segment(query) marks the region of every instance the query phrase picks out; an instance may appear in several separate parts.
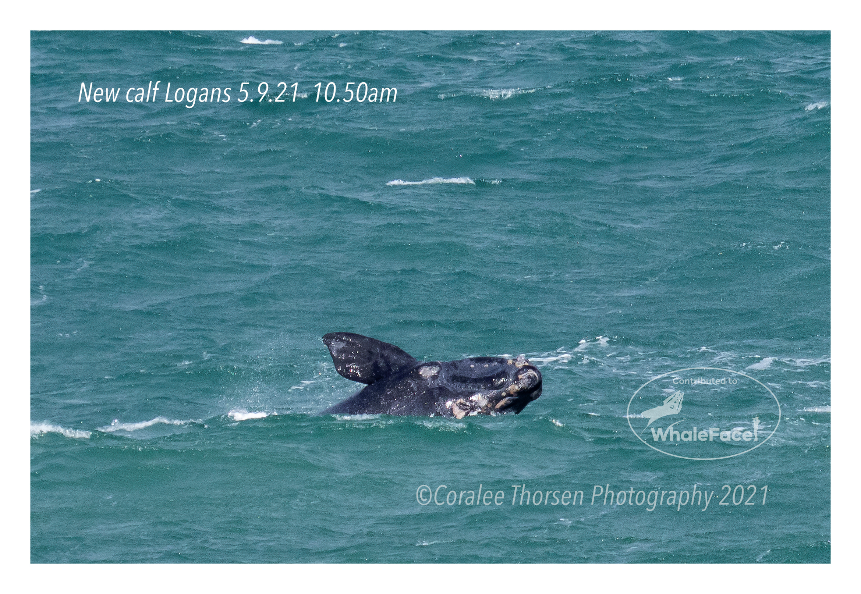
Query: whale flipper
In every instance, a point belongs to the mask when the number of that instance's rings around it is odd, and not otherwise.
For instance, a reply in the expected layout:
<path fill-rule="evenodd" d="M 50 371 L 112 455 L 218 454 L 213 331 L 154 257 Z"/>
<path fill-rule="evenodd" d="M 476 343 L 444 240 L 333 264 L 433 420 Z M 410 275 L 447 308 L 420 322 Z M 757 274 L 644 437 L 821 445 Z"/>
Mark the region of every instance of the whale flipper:
<path fill-rule="evenodd" d="M 371 384 L 383 378 L 392 376 L 399 372 L 416 366 L 419 362 L 403 350 L 393 345 L 371 338 L 356 334 L 344 332 L 328 333 L 323 337 L 323 341 L 330 351 L 336 370 L 342 377 L 365 384 Z"/>

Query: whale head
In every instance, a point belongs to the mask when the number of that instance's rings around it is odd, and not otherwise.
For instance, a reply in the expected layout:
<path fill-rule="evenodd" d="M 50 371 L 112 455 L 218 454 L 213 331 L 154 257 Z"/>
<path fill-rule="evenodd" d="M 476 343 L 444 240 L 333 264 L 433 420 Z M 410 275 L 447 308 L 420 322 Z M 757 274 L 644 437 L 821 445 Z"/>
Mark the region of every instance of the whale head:
<path fill-rule="evenodd" d="M 542 377 L 540 371 L 526 360 L 523 354 L 516 359 L 490 358 L 476 358 L 453 362 L 457 367 L 449 378 L 451 384 L 458 387 L 460 392 L 467 392 L 469 395 L 447 401 L 446 406 L 456 418 L 481 414 L 490 415 L 511 412 L 518 414 L 531 402 L 540 397 L 542 390 Z"/>

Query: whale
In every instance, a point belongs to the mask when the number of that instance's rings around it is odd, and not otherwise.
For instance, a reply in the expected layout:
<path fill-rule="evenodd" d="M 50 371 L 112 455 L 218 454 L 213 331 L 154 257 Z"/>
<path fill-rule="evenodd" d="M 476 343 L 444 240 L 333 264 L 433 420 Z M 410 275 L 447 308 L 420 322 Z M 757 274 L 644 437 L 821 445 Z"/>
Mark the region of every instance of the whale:
<path fill-rule="evenodd" d="M 538 398 L 542 391 L 542 377 L 540 371 L 528 362 L 524 354 L 515 358 L 495 357 L 479 357 L 448 361 L 420 362 L 397 346 L 372 338 L 348 332 L 335 332 L 324 335 L 322 339 L 330 353 L 336 370 L 342 377 L 367 385 L 349 398 L 324 410 L 321 414 L 380 414 L 400 416 L 437 416 L 461 419 L 468 416 L 483 415 L 495 415 L 512 412 L 518 414 L 531 402 Z"/>

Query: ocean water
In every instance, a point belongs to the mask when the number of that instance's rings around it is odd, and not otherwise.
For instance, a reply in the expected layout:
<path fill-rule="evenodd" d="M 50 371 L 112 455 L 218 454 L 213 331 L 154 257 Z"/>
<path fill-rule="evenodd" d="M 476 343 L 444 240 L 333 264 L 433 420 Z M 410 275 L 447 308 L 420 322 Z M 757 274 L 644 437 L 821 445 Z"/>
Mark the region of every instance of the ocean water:
<path fill-rule="evenodd" d="M 120 562 L 409 563 L 827 563 L 831 560 L 830 145 L 830 34 L 810 32 L 35 32 L 31 34 L 31 180 L 30 559 L 36 563 Z M 354 331 L 398 345 L 422 361 L 523 354 L 543 372 L 543 395 L 518 415 L 454 418 L 318 415 L 360 387 L 337 375 L 320 336 L 331 331 Z M 683 379 L 684 373 L 743 379 L 738 389 L 686 384 L 682 411 L 655 421 L 655 426 L 719 418 L 747 431 L 761 422 L 755 450 L 743 439 L 677 443 L 668 455 L 652 448 L 638 394 L 661 406 L 658 377 Z"/>

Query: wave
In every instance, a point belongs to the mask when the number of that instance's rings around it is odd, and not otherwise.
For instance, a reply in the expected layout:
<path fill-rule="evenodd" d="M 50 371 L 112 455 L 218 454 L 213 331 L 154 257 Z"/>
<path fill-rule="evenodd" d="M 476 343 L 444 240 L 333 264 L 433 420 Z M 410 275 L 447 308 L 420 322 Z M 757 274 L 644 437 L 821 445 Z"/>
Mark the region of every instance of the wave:
<path fill-rule="evenodd" d="M 303 390 L 310 385 L 317 383 L 318 380 L 302 380 L 299 385 L 295 385 L 289 388 L 290 391 L 295 390 Z"/>
<path fill-rule="evenodd" d="M 265 39 L 267 40 L 262 41 L 253 36 L 250 36 L 242 40 L 239 42 L 244 44 L 265 45 L 280 45 L 284 43 L 279 40 Z"/>
<path fill-rule="evenodd" d="M 475 185 L 475 181 L 468 177 L 447 178 L 437 177 L 432 178 L 419 181 L 407 181 L 399 179 L 393 180 L 386 183 L 387 186 L 408 186 L 417 185 L 440 184 L 468 184 Z"/>
<path fill-rule="evenodd" d="M 533 88 L 531 89 L 514 88 L 510 89 L 487 89 L 480 92 L 480 96 L 493 100 L 504 100 L 516 96 L 529 93 L 533 93 L 537 90 Z"/>
<path fill-rule="evenodd" d="M 137 422 L 121 422 L 115 418 L 109 425 L 92 430 L 83 430 L 71 429 L 47 422 L 31 423 L 30 428 L 31 438 L 36 438 L 48 433 L 57 433 L 69 438 L 80 439 L 90 439 L 94 431 L 99 433 L 123 435 L 138 432 L 155 426 L 178 427 L 200 426 L 206 429 L 207 425 L 203 420 L 192 420 L 172 419 L 161 416 L 149 420 Z M 226 415 L 235 421 L 242 421 L 251 419 L 264 418 L 271 415 L 277 415 L 277 412 L 250 412 L 244 409 L 233 409 Z"/>
<path fill-rule="evenodd" d="M 80 439 L 87 439 L 91 437 L 92 432 L 83 430 L 70 429 L 48 423 L 31 423 L 30 428 L 30 434 L 31 438 L 38 437 L 47 433 L 57 433 L 69 438 Z"/>
<path fill-rule="evenodd" d="M 751 370 L 764 370 L 769 368 L 776 358 L 773 357 L 765 357 L 760 361 L 756 363 L 750 365 L 745 368 Z"/>
<path fill-rule="evenodd" d="M 803 412 L 818 413 L 824 413 L 831 414 L 831 405 L 827 406 L 821 406 L 807 407 L 801 410 Z"/>
<path fill-rule="evenodd" d="M 831 361 L 830 357 L 820 357 L 822 358 L 810 359 L 805 359 L 791 358 L 781 359 L 781 362 L 783 362 L 793 366 L 802 368 L 810 366 L 815 366 L 823 364 L 829 364 L 830 366 Z"/>
<path fill-rule="evenodd" d="M 585 339 L 580 339 L 578 346 L 573 351 L 583 351 L 589 346 L 593 344 L 602 347 L 608 346 L 609 338 L 604 336 L 596 336 L 594 344 Z"/>
<path fill-rule="evenodd" d="M 547 354 L 546 356 L 530 357 L 528 359 L 533 365 L 537 365 L 539 366 L 551 363 L 566 363 L 570 361 L 573 356 L 569 353 L 562 353 L 560 354 Z"/>
<path fill-rule="evenodd" d="M 457 98 L 467 96 L 479 97 L 489 99 L 493 101 L 498 100 L 504 100 L 521 95 L 534 93 L 539 89 L 533 88 L 521 88 L 500 89 L 484 89 L 476 91 L 462 92 L 441 93 L 437 95 L 438 99 L 443 100 Z"/>
<path fill-rule="evenodd" d="M 812 103 L 805 106 L 805 111 L 809 111 L 818 110 L 828 106 L 828 102 L 824 101 Z"/>
<path fill-rule="evenodd" d="M 761 360 L 745 368 L 749 370 L 763 370 L 771 368 L 772 364 L 776 361 L 792 367 L 801 368 L 812 366 L 816 366 L 824 364 L 830 364 L 830 357 L 824 357 L 813 359 L 781 358 L 770 357 L 765 357 Z"/>
<path fill-rule="evenodd" d="M 39 285 L 38 290 L 40 295 L 39 297 L 31 296 L 30 304 L 32 308 L 33 307 L 44 304 L 48 300 L 47 296 L 44 291 L 44 285 Z"/>
<path fill-rule="evenodd" d="M 257 412 L 250 412 L 244 409 L 233 409 L 228 414 L 229 417 L 235 421 L 241 421 L 253 419 L 265 418 L 271 414 L 276 415 L 278 413 L 269 413 L 261 411 Z"/>
<path fill-rule="evenodd" d="M 147 421 L 132 423 L 121 423 L 116 419 L 112 421 L 111 425 L 99 428 L 98 431 L 105 433 L 112 433 L 120 431 L 127 432 L 132 432 L 137 431 L 160 424 L 176 426 L 183 426 L 191 424 L 197 424 L 201 421 L 189 420 L 180 420 L 170 419 L 160 416 Z"/>
<path fill-rule="evenodd" d="M 468 425 L 457 422 L 453 419 L 442 417 L 433 417 L 431 418 L 421 418 L 416 423 L 424 427 L 435 431 L 456 432 L 466 431 Z"/>

